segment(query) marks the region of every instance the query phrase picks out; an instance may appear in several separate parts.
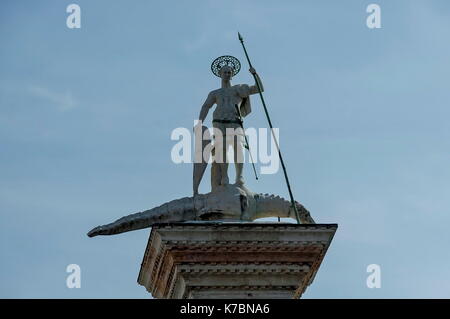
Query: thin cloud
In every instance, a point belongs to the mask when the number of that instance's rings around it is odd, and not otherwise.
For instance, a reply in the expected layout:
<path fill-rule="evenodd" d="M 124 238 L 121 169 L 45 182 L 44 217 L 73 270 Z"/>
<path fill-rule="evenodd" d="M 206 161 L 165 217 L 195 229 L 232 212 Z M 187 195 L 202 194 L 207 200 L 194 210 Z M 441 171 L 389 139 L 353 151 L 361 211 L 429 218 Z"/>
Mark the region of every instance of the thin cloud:
<path fill-rule="evenodd" d="M 64 93 L 56 92 L 43 87 L 37 86 L 30 86 L 29 89 L 30 93 L 53 104 L 61 111 L 67 111 L 72 109 L 77 106 L 77 102 L 73 97 L 71 92 L 67 91 Z"/>

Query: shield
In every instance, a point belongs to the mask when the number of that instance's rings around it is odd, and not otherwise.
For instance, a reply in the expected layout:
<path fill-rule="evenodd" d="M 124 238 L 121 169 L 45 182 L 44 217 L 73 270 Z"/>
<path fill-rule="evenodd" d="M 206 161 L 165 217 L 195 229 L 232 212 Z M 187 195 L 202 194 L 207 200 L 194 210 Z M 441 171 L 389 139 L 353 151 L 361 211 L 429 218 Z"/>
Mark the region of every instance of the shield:
<path fill-rule="evenodd" d="M 211 156 L 211 152 L 207 152 L 207 154 L 204 154 L 206 147 L 211 144 L 211 137 L 208 128 L 205 126 L 201 126 L 201 136 L 199 136 L 200 132 L 195 131 L 195 155 L 193 169 L 193 190 L 194 196 L 198 194 L 198 190 L 200 183 L 202 179 L 210 158 Z"/>

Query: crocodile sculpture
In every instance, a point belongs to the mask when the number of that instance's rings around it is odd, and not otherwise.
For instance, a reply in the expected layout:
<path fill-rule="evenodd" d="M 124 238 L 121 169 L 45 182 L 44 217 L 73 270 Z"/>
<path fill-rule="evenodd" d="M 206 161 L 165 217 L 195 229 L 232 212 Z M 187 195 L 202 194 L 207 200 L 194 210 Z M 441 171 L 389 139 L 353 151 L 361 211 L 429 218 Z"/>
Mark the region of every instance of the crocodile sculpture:
<path fill-rule="evenodd" d="M 295 218 L 295 212 L 290 202 L 282 197 L 269 194 L 263 194 L 253 193 L 243 186 L 239 186 L 232 184 L 220 187 L 214 191 L 206 194 L 198 194 L 192 197 L 185 197 L 167 202 L 157 207 L 123 217 L 109 224 L 96 227 L 88 233 L 89 238 L 99 235 L 112 235 L 135 230 L 151 227 L 155 224 L 160 223 L 195 221 L 236 221 L 249 222 L 261 218 L 270 217 Z M 297 208 L 301 222 L 305 224 L 313 224 L 315 223 L 310 214 L 300 203 L 296 202 Z"/>

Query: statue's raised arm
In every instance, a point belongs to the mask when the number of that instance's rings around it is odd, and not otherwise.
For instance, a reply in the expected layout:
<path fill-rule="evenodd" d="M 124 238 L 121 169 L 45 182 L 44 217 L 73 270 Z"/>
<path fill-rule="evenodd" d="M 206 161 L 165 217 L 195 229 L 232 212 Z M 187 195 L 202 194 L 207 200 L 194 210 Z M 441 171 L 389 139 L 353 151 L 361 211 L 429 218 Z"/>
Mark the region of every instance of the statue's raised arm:
<path fill-rule="evenodd" d="M 258 74 L 255 69 L 256 68 L 250 67 L 250 69 L 249 70 L 252 75 L 254 75 L 255 79 L 255 85 L 251 86 L 251 93 L 249 94 L 254 94 L 259 93 L 259 89 L 260 89 L 261 92 L 264 92 L 264 88 L 261 80 Z M 259 88 L 258 87 L 259 84 Z"/>

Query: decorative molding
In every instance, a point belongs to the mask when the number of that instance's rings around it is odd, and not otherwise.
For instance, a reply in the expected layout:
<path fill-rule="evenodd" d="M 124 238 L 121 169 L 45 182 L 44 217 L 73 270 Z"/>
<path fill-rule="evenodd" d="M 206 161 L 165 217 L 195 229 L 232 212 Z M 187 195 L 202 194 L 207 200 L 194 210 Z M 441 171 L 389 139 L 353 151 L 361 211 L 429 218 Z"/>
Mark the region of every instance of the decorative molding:
<path fill-rule="evenodd" d="M 273 223 L 269 224 L 247 223 L 180 223 L 176 224 L 161 224 L 153 227 L 141 266 L 138 282 L 157 298 L 193 298 L 197 295 L 213 297 L 216 295 L 222 298 L 227 296 L 226 291 L 233 291 L 229 296 L 253 296 L 252 291 L 258 291 L 257 296 L 270 298 L 285 297 L 299 298 L 314 278 L 337 228 L 335 224 L 319 224 L 305 225 Z M 205 295 L 206 290 L 211 293 Z"/>

